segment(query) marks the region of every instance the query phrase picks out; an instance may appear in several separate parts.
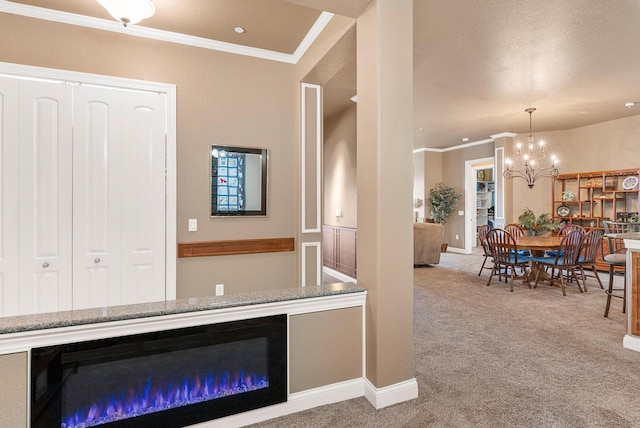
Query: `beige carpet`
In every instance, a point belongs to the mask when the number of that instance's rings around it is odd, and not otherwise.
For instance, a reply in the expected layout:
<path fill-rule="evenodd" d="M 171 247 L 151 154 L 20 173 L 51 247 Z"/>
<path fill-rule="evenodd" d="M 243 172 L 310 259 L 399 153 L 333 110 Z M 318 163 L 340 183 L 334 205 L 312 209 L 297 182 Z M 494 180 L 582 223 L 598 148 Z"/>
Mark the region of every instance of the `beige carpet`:
<path fill-rule="evenodd" d="M 575 285 L 569 286 L 565 298 L 559 288 L 542 285 L 533 291 L 518 283 L 512 294 L 507 284 L 495 281 L 487 288 L 488 270 L 480 278 L 476 275 L 481 262 L 481 257 L 445 253 L 439 266 L 414 269 L 415 293 L 415 367 L 419 390 L 419 399 L 375 411 L 364 398 L 329 405 L 254 425 L 261 427 L 640 427 L 640 353 L 621 348 L 625 331 L 625 316 L 621 312 L 621 299 L 613 299 L 609 320 L 602 317 L 606 297 L 591 278 L 588 294 L 581 294 Z"/>

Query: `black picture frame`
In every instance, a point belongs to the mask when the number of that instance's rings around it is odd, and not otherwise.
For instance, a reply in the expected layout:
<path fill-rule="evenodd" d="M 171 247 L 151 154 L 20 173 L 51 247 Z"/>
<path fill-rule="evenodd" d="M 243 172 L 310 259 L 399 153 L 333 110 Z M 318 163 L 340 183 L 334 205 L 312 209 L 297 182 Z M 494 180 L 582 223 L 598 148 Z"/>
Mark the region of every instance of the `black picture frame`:
<path fill-rule="evenodd" d="M 210 153 L 211 178 L 210 185 L 210 217 L 267 216 L 268 158 L 268 150 L 264 148 L 238 147 L 218 145 L 212 145 Z"/>

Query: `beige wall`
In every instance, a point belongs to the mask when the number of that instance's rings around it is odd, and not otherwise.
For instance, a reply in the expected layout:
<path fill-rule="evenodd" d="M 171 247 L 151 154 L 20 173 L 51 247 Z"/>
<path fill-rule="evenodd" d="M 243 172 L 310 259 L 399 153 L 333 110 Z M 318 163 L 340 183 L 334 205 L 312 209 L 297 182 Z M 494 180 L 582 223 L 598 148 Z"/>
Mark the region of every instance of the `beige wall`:
<path fill-rule="evenodd" d="M 362 339 L 363 335 L 362 326 L 362 311 L 360 307 L 290 316 L 290 341 L 297 346 L 290 351 L 290 392 L 294 393 L 334 383 L 361 378 L 363 373 L 362 362 Z"/>
<path fill-rule="evenodd" d="M 293 65 L 157 41 L 0 13 L 0 61 L 62 69 L 175 84 L 177 88 L 177 232 L 178 242 L 295 236 L 297 223 L 297 194 L 295 184 L 298 180 L 297 122 L 296 117 L 298 88 Z M 268 216 L 264 218 L 209 218 L 209 145 L 215 144 L 269 148 Z M 215 283 L 224 282 L 228 293 L 263 288 L 295 287 L 297 275 L 295 252 L 249 256 L 208 257 L 177 260 L 178 298 L 211 294 Z M 187 232 L 188 218 L 198 218 L 198 232 Z"/>
<path fill-rule="evenodd" d="M 560 160 L 558 167 L 561 173 L 570 173 L 635 168 L 640 168 L 640 152 L 638 142 L 640 138 L 640 115 L 563 131 L 558 131 L 534 133 L 534 140 L 544 139 L 548 147 L 557 154 Z M 529 207 L 537 214 L 545 212 L 551 212 L 551 179 L 545 178 L 537 181 L 533 189 L 529 189 L 522 180 L 513 180 L 513 208 L 512 217 L 513 221 L 517 221 L 517 217 L 521 214 L 525 207 Z M 517 136 L 514 141 L 518 140 Z"/>
<path fill-rule="evenodd" d="M 357 156 L 356 151 L 357 147 L 356 132 L 356 115 L 357 107 L 354 105 L 326 120 L 324 124 L 324 192 L 323 196 L 324 204 L 324 224 L 346 227 L 357 227 L 357 181 L 356 166 Z M 341 209 L 343 214 L 342 219 L 336 219 L 336 209 Z"/>
<path fill-rule="evenodd" d="M 640 153 L 637 142 L 640 137 L 640 115 L 563 131 L 554 131 L 534 133 L 534 140 L 545 139 L 547 146 L 560 158 L 559 167 L 560 173 L 569 173 L 634 168 L 640 167 Z M 505 223 L 517 222 L 518 217 L 526 207 L 530 208 L 537 214 L 551 211 L 551 181 L 548 177 L 537 180 L 532 190 L 528 188 L 524 181 L 517 179 L 511 180 L 512 188 L 511 200 L 512 204 L 505 207 Z M 468 160 L 493 156 L 493 143 L 442 153 L 442 181 L 461 192 L 464 190 L 464 163 Z M 464 227 L 464 218 L 454 213 L 445 227 L 445 241 L 456 247 L 463 247 Z M 464 196 L 458 204 L 458 210 L 464 209 Z M 518 141 L 524 136 L 516 136 L 514 142 Z M 454 240 L 457 233 L 461 239 Z M 425 160 L 425 169 L 430 164 Z"/>
<path fill-rule="evenodd" d="M 422 151 L 413 154 L 414 182 L 414 199 L 419 198 L 423 201 L 420 207 L 414 207 L 414 214 L 421 218 L 430 218 L 430 209 L 427 204 L 429 197 L 430 190 L 435 187 L 436 183 L 442 182 L 442 152 Z"/>
<path fill-rule="evenodd" d="M 27 416 L 27 403 L 25 399 L 27 395 L 27 352 L 12 354 L 0 355 L 0 427 L 22 427 L 26 426 Z"/>

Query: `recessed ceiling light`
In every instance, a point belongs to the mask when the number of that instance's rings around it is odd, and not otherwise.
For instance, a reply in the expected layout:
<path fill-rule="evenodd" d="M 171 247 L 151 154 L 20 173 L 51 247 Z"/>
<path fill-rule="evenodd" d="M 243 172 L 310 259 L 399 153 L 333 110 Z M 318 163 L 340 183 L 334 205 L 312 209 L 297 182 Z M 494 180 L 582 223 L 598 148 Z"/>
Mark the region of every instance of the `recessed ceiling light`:
<path fill-rule="evenodd" d="M 246 30 L 242 27 L 240 26 L 236 26 L 234 29 L 235 32 L 239 34 L 241 34 L 245 33 Z"/>
<path fill-rule="evenodd" d="M 636 105 L 636 102 L 628 102 L 626 103 L 625 104 L 625 108 L 626 106 L 629 110 L 630 109 Z"/>
<path fill-rule="evenodd" d="M 469 140 L 469 138 L 468 137 L 464 137 L 463 139 L 462 137 L 462 142 L 468 142 Z"/>

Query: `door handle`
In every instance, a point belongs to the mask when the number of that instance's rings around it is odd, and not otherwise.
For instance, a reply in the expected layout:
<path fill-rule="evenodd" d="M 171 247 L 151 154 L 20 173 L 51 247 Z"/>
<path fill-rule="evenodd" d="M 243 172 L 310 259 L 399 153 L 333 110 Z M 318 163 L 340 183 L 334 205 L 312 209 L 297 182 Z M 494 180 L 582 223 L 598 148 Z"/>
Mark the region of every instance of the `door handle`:
<path fill-rule="evenodd" d="M 42 265 L 43 268 L 47 268 L 49 267 L 49 263 L 48 262 L 44 262 Z"/>
<path fill-rule="evenodd" d="M 95 264 L 100 263 L 101 259 L 99 258 L 95 258 L 94 261 Z"/>

